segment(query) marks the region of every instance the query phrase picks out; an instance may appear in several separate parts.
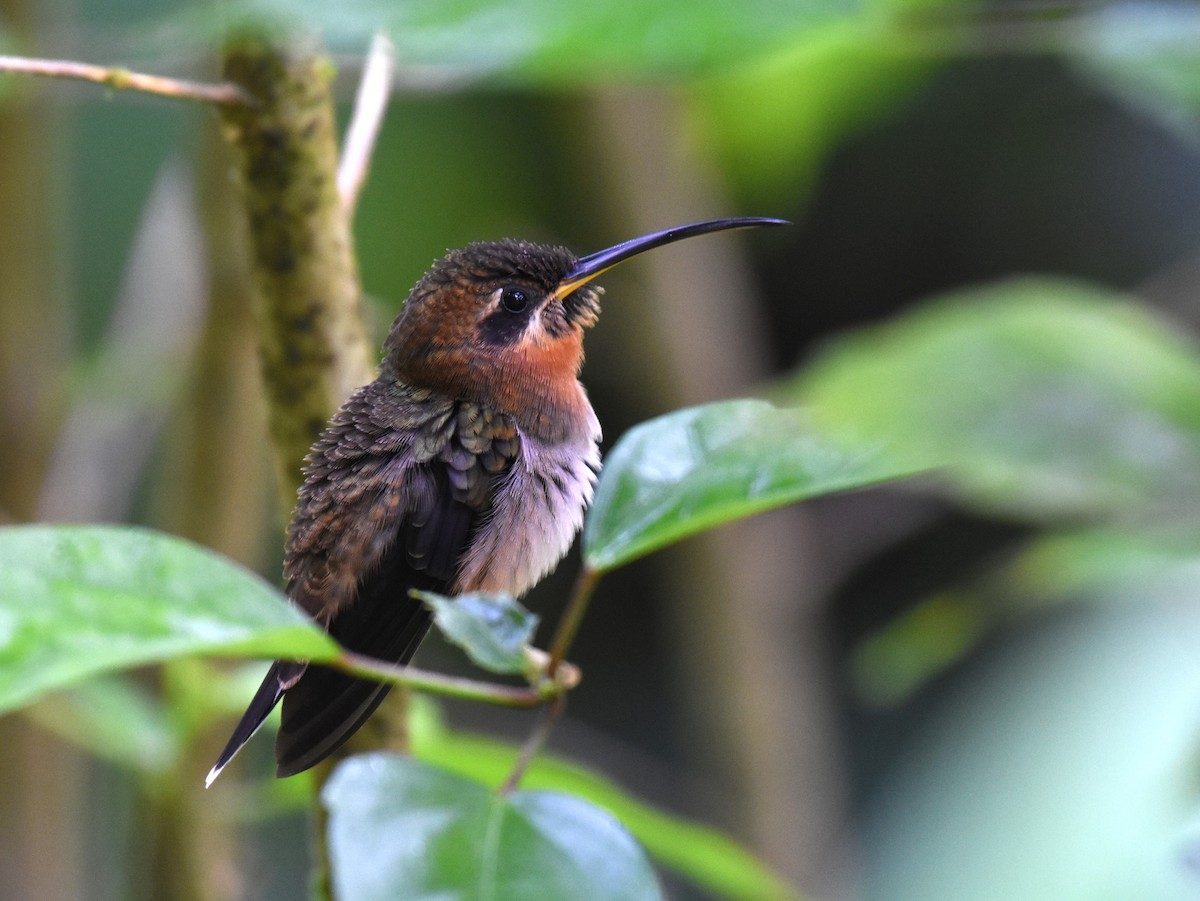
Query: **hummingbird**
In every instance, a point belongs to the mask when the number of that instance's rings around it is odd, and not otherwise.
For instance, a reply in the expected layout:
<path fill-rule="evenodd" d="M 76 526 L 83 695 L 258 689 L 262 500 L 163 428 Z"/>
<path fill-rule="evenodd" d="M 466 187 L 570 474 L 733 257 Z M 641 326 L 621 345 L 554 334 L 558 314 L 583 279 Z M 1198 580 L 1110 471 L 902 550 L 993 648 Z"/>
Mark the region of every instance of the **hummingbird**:
<path fill-rule="evenodd" d="M 287 537 L 283 571 L 288 597 L 343 646 L 360 654 L 395 663 L 408 663 L 431 625 L 431 612 L 408 593 L 414 589 L 453 595 L 471 592 L 524 594 L 558 564 L 579 532 L 600 471 L 600 425 L 581 382 L 584 331 L 598 321 L 600 289 L 592 280 L 625 259 L 679 240 L 727 229 L 788 224 L 784 220 L 756 217 L 709 220 L 654 232 L 580 258 L 565 248 L 510 239 L 472 244 L 441 257 L 415 285 L 387 335 L 378 378 L 353 392 L 311 448 Z M 372 715 L 390 687 L 303 661 L 274 661 L 207 778 L 209 786 L 282 699 L 282 718 L 276 741 L 277 776 L 302 773 L 334 752 Z"/>

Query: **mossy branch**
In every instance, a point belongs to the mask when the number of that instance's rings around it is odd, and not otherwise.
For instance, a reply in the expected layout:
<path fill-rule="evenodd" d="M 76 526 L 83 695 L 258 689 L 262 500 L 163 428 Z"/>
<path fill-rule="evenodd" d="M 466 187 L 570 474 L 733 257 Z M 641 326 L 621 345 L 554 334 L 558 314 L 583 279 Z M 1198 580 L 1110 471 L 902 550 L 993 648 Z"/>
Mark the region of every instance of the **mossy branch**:
<path fill-rule="evenodd" d="M 370 380 L 373 367 L 362 311 L 361 294 L 348 217 L 337 183 L 338 155 L 331 90 L 332 66 L 316 47 L 300 43 L 277 44 L 265 39 L 249 37 L 232 42 L 225 50 L 222 75 L 252 97 L 250 105 L 221 108 L 222 123 L 238 159 L 249 229 L 260 360 L 268 406 L 268 418 L 281 493 L 289 505 L 300 484 L 302 462 L 333 412 L 356 387 Z M 316 802 L 314 898 L 332 898 L 323 809 Z M 407 742 L 405 694 L 396 691 L 374 719 L 385 728 L 388 744 Z M 352 750 L 352 742 L 315 770 L 317 793 L 337 759 Z"/>
<path fill-rule="evenodd" d="M 337 144 L 330 86 L 332 66 L 315 47 L 247 38 L 230 45 L 224 56 L 223 76 L 254 98 L 249 105 L 223 107 L 221 113 L 227 135 L 237 152 L 249 225 L 257 308 L 260 358 L 269 406 L 269 422 L 283 497 L 292 498 L 299 483 L 301 462 L 331 414 L 354 388 L 370 380 L 373 368 L 361 307 L 361 294 L 350 231 L 337 188 Z"/>

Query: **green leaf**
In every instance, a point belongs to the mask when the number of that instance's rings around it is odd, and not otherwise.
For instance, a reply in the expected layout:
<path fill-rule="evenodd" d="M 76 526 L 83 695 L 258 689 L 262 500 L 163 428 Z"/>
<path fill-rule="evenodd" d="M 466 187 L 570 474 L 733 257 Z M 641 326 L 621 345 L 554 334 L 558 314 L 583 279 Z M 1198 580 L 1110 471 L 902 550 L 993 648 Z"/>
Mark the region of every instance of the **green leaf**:
<path fill-rule="evenodd" d="M 935 595 L 918 602 L 880 630 L 868 636 L 855 648 L 850 664 L 850 676 L 858 699 L 868 705 L 880 707 L 899 705 L 933 677 L 967 656 L 989 632 L 999 617 L 977 596 L 963 591 L 953 591 Z"/>
<path fill-rule="evenodd" d="M 837 344 L 797 379 L 788 396 L 810 406 L 815 421 L 831 438 L 849 447 L 874 446 L 898 469 L 927 470 L 938 468 L 971 500 L 993 510 L 1029 517 L 1107 517 L 1134 520 L 1192 519 L 1200 502 L 1200 357 L 1182 334 L 1117 294 L 1066 280 L 1022 279 L 953 294 L 884 326 L 863 331 Z"/>
<path fill-rule="evenodd" d="M 525 649 L 538 625 L 538 618 L 508 595 L 466 594 L 451 598 L 428 592 L 414 591 L 413 595 L 433 608 L 435 623 L 447 639 L 464 650 L 474 663 L 494 673 L 520 673 L 526 669 Z"/>
<path fill-rule="evenodd" d="M 1025 603 L 1042 605 L 1079 597 L 1167 602 L 1178 599 L 1200 604 L 1200 537 L 1194 530 L 1131 532 L 1113 529 L 1095 529 L 1043 536 L 1030 543 L 1012 563 L 1007 573 L 1014 592 L 1028 599 Z"/>
<path fill-rule="evenodd" d="M 199 653 L 262 657 L 293 657 L 322 660 L 336 656 L 336 645 L 266 581 L 220 556 L 181 539 L 142 529 L 105 526 L 21 526 L 0 528 L 0 711 L 17 708 L 47 691 L 62 688 L 103 672 Z"/>
<path fill-rule="evenodd" d="M 763 901 L 767 899 L 796 899 L 800 896 L 748 851 L 722 832 L 661 811 L 635 798 L 608 779 L 583 766 L 544 753 L 535 758 L 521 781 L 525 788 L 568 792 L 607 810 L 621 822 L 658 862 L 719 897 L 739 901 Z M 500 741 L 447 728 L 441 721 L 433 701 L 414 695 L 411 728 L 412 751 L 415 756 L 473 780 L 494 786 L 503 784 L 519 755 L 518 748 Z"/>
<path fill-rule="evenodd" d="M 155 30 L 176 36 L 187 47 L 203 37 L 212 44 L 231 29 L 259 26 L 265 23 L 316 32 L 333 48 L 359 53 L 378 29 L 386 30 L 395 42 L 398 56 L 408 67 L 435 67 L 431 74 L 483 77 L 502 76 L 528 82 L 583 83 L 654 74 L 670 75 L 718 65 L 740 65 L 747 56 L 795 38 L 816 24 L 856 12 L 859 0 L 747 0 L 734 6 L 719 0 L 597 0 L 570 5 L 550 0 L 452 0 L 396 2 L 392 0 L 343 0 L 335 5 L 319 0 L 247 0 L 239 4 L 203 3 L 154 22 Z"/>
<path fill-rule="evenodd" d="M 1196 762 L 1200 729 L 1200 656 L 1196 652 L 1200 605 L 1194 591 L 1188 598 L 1128 598 L 1138 603 L 1079 604 L 1039 621 L 1036 629 L 1013 629 L 981 659 L 927 698 L 897 754 L 862 807 L 862 897 L 868 901 L 1124 901 L 1179 901 L 1195 894 L 1194 856 L 1198 851 Z"/>
<path fill-rule="evenodd" d="M 1086 602 L 1140 604 L 1200 603 L 1200 537 L 1193 527 L 1131 531 L 1108 527 L 1037 536 L 1000 567 L 990 570 L 979 584 L 940 593 L 922 600 L 860 644 L 853 656 L 851 674 L 859 698 L 870 704 L 891 705 L 907 700 L 918 688 L 952 664 L 965 659 L 986 638 L 1001 629 L 1012 630 L 1032 614 L 1044 615 L 1048 609 Z"/>
<path fill-rule="evenodd" d="M 853 451 L 839 449 L 813 430 L 804 411 L 778 408 L 762 400 L 736 400 L 681 410 L 639 425 L 624 435 L 608 455 L 584 532 L 584 554 L 587 565 L 598 571 L 608 570 L 709 527 L 804 499 L 907 475 L 910 470 L 889 465 L 865 442 Z"/>
<path fill-rule="evenodd" d="M 956 54 L 951 33 L 913 26 L 913 20 L 932 18 L 948 7 L 950 16 L 974 5 L 973 0 L 865 0 L 855 14 L 828 18 L 764 53 L 748 57 L 743 64 L 700 81 L 692 94 L 694 118 L 704 147 L 724 162 L 724 173 L 759 204 L 775 204 L 781 196 L 797 197 L 809 192 L 824 172 L 828 155 L 846 142 L 849 136 L 897 110 L 923 86 L 933 72 Z"/>
<path fill-rule="evenodd" d="M 502 798 L 479 783 L 409 758 L 381 753 L 351 758 L 336 769 L 321 795 L 329 811 L 328 839 L 335 896 L 356 901 L 402 901 L 409 898 L 476 899 L 523 901 L 532 898 L 627 901 L 661 898 L 655 876 L 642 850 L 611 815 L 578 798 L 553 792 L 519 791 Z"/>
<path fill-rule="evenodd" d="M 1197 116 L 1200 111 L 1200 67 L 1197 63 L 1195 48 L 1200 38 L 1200 9 L 1194 3 L 1172 2 L 1131 2 L 1127 1 L 1080 7 L 1075 17 L 1063 31 L 1066 38 L 1065 55 L 1081 72 L 1146 114 L 1178 130 L 1193 141 L 1198 135 Z"/>
<path fill-rule="evenodd" d="M 28 709 L 27 715 L 43 728 L 97 756 L 115 764 L 146 773 L 164 773 L 176 763 L 183 745 L 181 730 L 167 714 L 162 705 L 142 687 L 129 678 L 110 676 L 91 679 L 67 691 L 53 694 Z"/>

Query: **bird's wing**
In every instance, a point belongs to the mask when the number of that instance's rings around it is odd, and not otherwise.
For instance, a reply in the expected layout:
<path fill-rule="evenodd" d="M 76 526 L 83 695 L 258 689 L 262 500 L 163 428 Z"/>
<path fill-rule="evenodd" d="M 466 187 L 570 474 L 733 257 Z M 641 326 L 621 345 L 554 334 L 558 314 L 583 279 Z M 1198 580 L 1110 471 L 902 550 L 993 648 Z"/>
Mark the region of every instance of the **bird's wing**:
<path fill-rule="evenodd" d="M 443 592 L 450 589 L 473 533 L 490 511 L 493 498 L 519 452 L 519 438 L 513 421 L 473 404 L 452 402 L 426 393 L 378 382 L 357 391 L 313 448 L 289 534 L 285 571 L 289 596 L 325 627 L 340 644 L 358 653 L 394 662 L 408 662 L 429 628 L 429 609 L 407 594 L 412 588 Z M 244 743 L 282 695 L 284 712 L 276 744 L 277 772 L 282 777 L 303 771 L 327 756 L 358 730 L 386 695 L 389 686 L 351 677 L 323 666 L 278 662 L 272 668 L 230 742 Z M 219 762 L 215 772 L 231 757 L 235 747 Z"/>

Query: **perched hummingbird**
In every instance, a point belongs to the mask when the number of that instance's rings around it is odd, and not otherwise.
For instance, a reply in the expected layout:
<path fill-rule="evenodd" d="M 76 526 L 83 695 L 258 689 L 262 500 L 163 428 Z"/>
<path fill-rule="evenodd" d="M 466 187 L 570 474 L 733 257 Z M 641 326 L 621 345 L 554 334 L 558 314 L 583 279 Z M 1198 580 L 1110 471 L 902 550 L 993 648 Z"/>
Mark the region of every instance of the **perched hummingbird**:
<path fill-rule="evenodd" d="M 508 240 L 472 244 L 437 261 L 412 290 L 386 339 L 379 378 L 354 392 L 312 447 L 288 534 L 284 567 L 287 595 L 346 648 L 385 661 L 408 662 L 429 628 L 431 613 L 408 591 L 525 593 L 560 561 L 579 530 L 600 469 L 600 426 L 578 377 L 583 359 L 583 331 L 598 320 L 600 289 L 590 283 L 597 275 L 638 253 L 686 238 L 725 229 L 786 224 L 774 218 L 728 218 L 659 231 L 578 259 L 565 248 Z M 390 687 L 306 662 L 275 661 L 206 780 L 209 785 L 283 697 L 282 720 L 276 743 L 277 775 L 286 777 L 310 768 L 342 745 L 376 709 Z"/>

